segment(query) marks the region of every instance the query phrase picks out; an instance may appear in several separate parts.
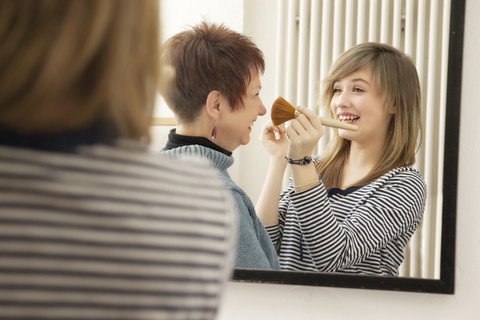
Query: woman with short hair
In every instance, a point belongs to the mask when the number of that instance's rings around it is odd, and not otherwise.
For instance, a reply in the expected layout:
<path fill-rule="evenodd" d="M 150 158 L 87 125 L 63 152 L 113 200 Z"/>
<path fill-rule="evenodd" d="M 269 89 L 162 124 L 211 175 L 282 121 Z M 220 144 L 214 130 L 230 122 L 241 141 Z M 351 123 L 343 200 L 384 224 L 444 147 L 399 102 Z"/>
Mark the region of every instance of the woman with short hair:
<path fill-rule="evenodd" d="M 175 157 L 189 155 L 199 156 L 208 160 L 218 171 L 235 200 L 239 224 L 235 268 L 279 269 L 278 258 L 268 234 L 256 214 L 254 206 L 248 195 L 231 179 L 227 170 L 234 162 L 233 151 L 241 145 L 247 144 L 250 140 L 251 129 L 258 116 L 262 116 L 267 112 L 260 97 L 261 84 L 260 75 L 264 72 L 265 64 L 262 53 L 249 38 L 222 25 L 211 24 L 202 22 L 188 30 L 178 33 L 166 41 L 162 57 L 175 69 L 175 77 L 166 87 L 163 94 L 168 105 L 175 115 L 178 126 L 170 132 L 167 143 L 162 152 Z"/>

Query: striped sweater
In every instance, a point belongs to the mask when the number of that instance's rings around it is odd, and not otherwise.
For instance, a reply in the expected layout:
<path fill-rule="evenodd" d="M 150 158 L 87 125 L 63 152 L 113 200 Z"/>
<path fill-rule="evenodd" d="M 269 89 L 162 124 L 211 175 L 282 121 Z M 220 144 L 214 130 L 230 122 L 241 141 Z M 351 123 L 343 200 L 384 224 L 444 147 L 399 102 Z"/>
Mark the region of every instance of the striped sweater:
<path fill-rule="evenodd" d="M 59 153 L 0 146 L 0 317 L 14 319 L 214 319 L 219 305 L 219 297 L 231 273 L 235 232 L 233 200 L 214 170 L 209 167 L 206 161 L 174 161 L 159 155 L 149 155 L 144 148 L 123 143 L 115 147 L 103 146 L 79 147 L 77 153 Z"/>
<path fill-rule="evenodd" d="M 321 180 L 317 186 L 295 194 L 291 181 L 289 187 L 281 194 L 279 208 L 279 225 L 266 227 L 277 249 L 282 269 L 291 270 L 314 271 L 396 276 L 404 257 L 403 250 L 420 223 L 423 215 L 426 195 L 426 186 L 420 174 L 412 167 L 402 167 L 391 170 L 370 184 L 355 189 L 328 193 Z"/>

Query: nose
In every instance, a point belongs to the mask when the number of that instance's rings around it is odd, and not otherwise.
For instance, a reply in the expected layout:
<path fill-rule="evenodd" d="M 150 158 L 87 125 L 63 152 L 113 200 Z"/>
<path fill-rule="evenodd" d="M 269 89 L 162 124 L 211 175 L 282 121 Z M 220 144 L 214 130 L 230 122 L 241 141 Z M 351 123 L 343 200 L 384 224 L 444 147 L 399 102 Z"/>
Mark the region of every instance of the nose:
<path fill-rule="evenodd" d="M 260 100 L 259 113 L 260 116 L 262 116 L 266 114 L 266 109 L 264 105 L 262 100 Z"/>
<path fill-rule="evenodd" d="M 346 107 L 350 107 L 351 105 L 350 96 L 348 91 L 347 90 L 343 90 L 343 91 L 334 95 L 332 99 L 333 105 L 334 106 L 338 108 Z"/>

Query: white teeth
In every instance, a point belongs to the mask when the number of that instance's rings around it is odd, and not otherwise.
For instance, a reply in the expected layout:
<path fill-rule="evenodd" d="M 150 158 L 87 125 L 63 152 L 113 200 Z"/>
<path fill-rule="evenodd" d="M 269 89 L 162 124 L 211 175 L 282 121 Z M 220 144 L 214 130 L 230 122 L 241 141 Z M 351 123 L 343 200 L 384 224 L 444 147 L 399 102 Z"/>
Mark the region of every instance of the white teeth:
<path fill-rule="evenodd" d="M 357 116 L 349 116 L 339 115 L 338 118 L 341 121 L 353 121 L 359 119 L 359 117 Z"/>

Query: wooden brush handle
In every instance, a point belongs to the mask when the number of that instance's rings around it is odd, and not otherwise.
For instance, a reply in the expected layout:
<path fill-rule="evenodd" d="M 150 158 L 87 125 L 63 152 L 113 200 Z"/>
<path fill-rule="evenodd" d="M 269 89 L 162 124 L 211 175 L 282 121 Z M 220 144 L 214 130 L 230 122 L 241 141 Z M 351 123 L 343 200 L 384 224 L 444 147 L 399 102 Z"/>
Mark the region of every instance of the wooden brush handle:
<path fill-rule="evenodd" d="M 342 129 L 356 131 L 358 130 L 358 127 L 354 125 L 347 123 L 342 122 L 331 118 L 320 116 L 319 117 L 320 120 L 324 126 Z M 295 111 L 295 116 L 298 116 L 300 113 L 297 111 Z"/>
<path fill-rule="evenodd" d="M 320 121 L 321 121 L 324 126 L 336 128 L 349 130 L 353 131 L 357 131 L 358 129 L 358 127 L 354 125 L 347 123 L 342 122 L 337 120 L 325 117 L 319 116 Z"/>

